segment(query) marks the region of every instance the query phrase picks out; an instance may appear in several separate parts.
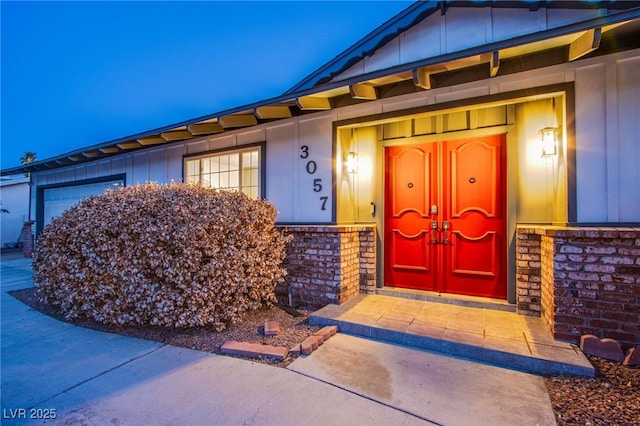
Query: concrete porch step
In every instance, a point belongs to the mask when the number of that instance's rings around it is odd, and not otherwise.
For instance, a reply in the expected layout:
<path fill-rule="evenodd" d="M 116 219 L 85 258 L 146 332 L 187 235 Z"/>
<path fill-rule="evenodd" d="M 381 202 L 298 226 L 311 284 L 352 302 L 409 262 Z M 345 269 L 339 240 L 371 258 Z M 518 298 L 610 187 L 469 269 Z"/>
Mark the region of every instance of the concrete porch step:
<path fill-rule="evenodd" d="M 341 332 L 372 339 L 422 349 L 525 372 L 546 375 L 566 374 L 591 377 L 595 376 L 595 370 L 583 353 L 575 345 L 554 340 L 540 318 L 527 317 L 510 312 L 499 310 L 439 303 L 377 294 L 373 295 L 361 295 L 342 305 L 328 305 L 312 314 L 309 319 L 312 325 L 337 325 Z"/>

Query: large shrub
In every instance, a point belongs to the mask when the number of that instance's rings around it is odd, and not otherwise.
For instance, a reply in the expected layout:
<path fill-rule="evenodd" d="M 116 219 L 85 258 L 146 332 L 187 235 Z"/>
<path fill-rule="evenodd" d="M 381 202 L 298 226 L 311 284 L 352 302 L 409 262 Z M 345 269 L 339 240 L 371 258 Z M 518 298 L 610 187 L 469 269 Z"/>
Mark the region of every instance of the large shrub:
<path fill-rule="evenodd" d="M 228 325 L 240 322 L 244 312 L 275 302 L 275 285 L 282 281 L 286 272 L 280 265 L 284 258 L 287 239 L 274 226 L 276 211 L 267 201 L 252 200 L 240 192 L 217 191 L 184 184 L 159 185 L 147 184 L 110 190 L 82 201 L 46 226 L 38 238 L 34 258 L 35 281 L 45 302 L 58 306 L 67 318 L 88 317 L 106 323 L 125 325 L 132 324 L 154 324 L 174 327 L 209 326 L 219 331 Z"/>

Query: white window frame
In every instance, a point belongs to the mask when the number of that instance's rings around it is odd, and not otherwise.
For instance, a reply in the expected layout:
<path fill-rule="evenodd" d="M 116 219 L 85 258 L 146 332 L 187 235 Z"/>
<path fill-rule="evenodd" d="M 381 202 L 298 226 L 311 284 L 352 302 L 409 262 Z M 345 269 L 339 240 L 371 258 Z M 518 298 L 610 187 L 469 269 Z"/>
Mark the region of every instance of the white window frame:
<path fill-rule="evenodd" d="M 203 160 L 207 160 L 216 157 L 222 157 L 234 154 L 238 154 L 238 185 L 231 187 L 218 184 L 207 186 L 208 187 L 219 189 L 236 190 L 245 192 L 243 188 L 252 187 L 254 185 L 246 185 L 243 181 L 243 170 L 248 170 L 248 168 L 244 168 L 243 159 L 243 153 L 252 152 L 257 152 L 257 193 L 253 194 L 246 194 L 253 198 L 259 199 L 264 198 L 264 182 L 265 168 L 264 143 L 245 146 L 240 148 L 217 150 L 183 157 L 183 181 L 189 183 L 197 183 L 203 186 L 203 172 L 206 168 L 203 164 Z M 192 180 L 190 175 L 189 162 L 198 161 L 198 180 Z M 225 173 L 224 169 L 223 170 L 208 173 Z"/>

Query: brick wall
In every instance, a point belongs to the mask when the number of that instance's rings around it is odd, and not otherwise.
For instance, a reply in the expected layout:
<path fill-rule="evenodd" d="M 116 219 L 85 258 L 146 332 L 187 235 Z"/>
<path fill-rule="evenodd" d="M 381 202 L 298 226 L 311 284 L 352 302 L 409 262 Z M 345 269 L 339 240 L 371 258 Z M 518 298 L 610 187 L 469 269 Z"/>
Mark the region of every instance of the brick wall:
<path fill-rule="evenodd" d="M 284 265 L 288 273 L 284 283 L 277 287 L 276 294 L 280 303 L 288 304 L 290 292 L 292 305 L 298 307 L 319 308 L 329 304 L 342 304 L 361 292 L 368 293 L 375 291 L 376 252 L 375 247 L 375 228 L 371 226 L 282 226 L 285 233 L 293 236 L 293 240 L 289 243 Z"/>
<path fill-rule="evenodd" d="M 577 343 L 581 335 L 588 334 L 616 339 L 626 348 L 640 343 L 640 228 L 587 228 L 525 227 L 518 229 L 517 242 L 518 257 L 517 272 L 517 310 L 524 314 L 536 314 L 538 309 L 530 292 L 536 287 L 530 280 L 540 275 L 540 313 L 555 338 Z M 540 268 L 536 270 L 533 256 L 523 257 L 524 254 L 534 254 L 540 248 Z"/>

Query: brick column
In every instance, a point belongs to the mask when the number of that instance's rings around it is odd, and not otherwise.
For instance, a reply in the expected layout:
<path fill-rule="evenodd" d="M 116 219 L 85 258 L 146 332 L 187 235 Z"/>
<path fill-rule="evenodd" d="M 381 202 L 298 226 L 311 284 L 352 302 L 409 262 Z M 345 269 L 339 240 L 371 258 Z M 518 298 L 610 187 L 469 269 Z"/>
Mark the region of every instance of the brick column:
<path fill-rule="evenodd" d="M 287 270 L 285 282 L 277 287 L 276 294 L 280 303 L 289 304 L 289 295 L 291 295 L 291 305 L 299 307 L 319 308 L 329 304 L 342 304 L 361 292 L 367 293 L 375 291 L 376 254 L 375 249 L 375 228 L 371 226 L 357 226 L 291 226 L 281 227 L 285 233 L 292 235 L 293 239 L 288 246 L 284 265 Z"/>
<path fill-rule="evenodd" d="M 541 239 L 535 228 L 520 228 L 518 231 L 516 245 L 517 278 L 516 287 L 516 312 L 523 315 L 540 316 L 541 312 Z"/>
<path fill-rule="evenodd" d="M 541 316 L 550 333 L 554 335 L 555 314 L 556 316 L 555 298 L 564 291 L 560 288 L 556 288 L 555 255 L 555 248 L 553 238 L 543 234 L 540 238 L 541 264 Z"/>
<path fill-rule="evenodd" d="M 376 237 L 375 228 L 371 227 L 367 227 L 359 232 L 359 241 L 360 245 L 359 249 L 360 281 L 360 293 L 365 294 L 375 294 L 376 286 L 377 250 L 376 252 Z"/>
<path fill-rule="evenodd" d="M 518 227 L 518 255 L 517 274 L 518 312 L 528 314 L 535 312 L 528 302 L 533 302 L 529 292 L 531 275 L 540 274 L 541 294 L 541 315 L 556 339 L 578 343 L 581 335 L 592 334 L 602 338 L 610 338 L 618 340 L 624 348 L 640 344 L 640 228 L 543 227 Z M 537 237 L 540 242 L 540 270 L 531 267 L 532 258 L 521 257 L 533 246 Z"/>

